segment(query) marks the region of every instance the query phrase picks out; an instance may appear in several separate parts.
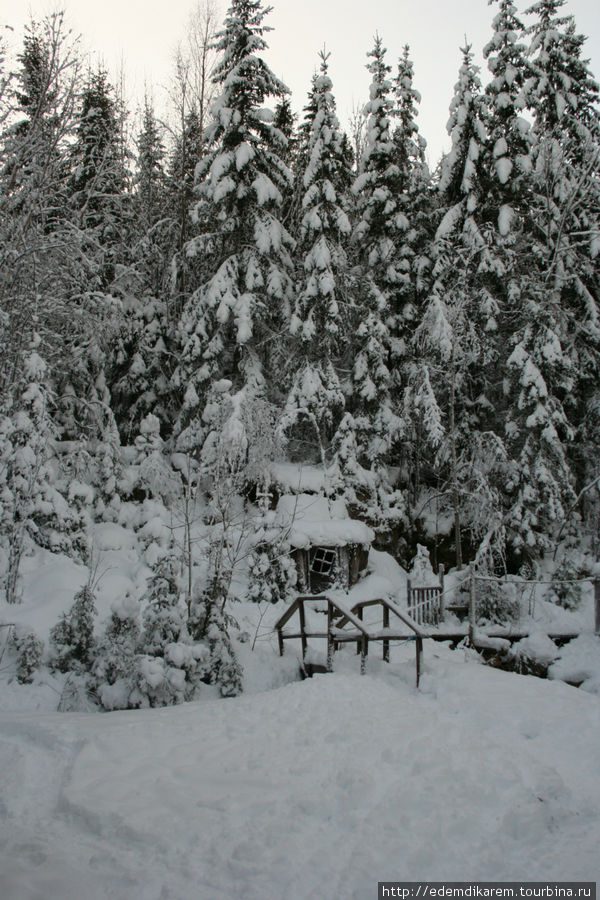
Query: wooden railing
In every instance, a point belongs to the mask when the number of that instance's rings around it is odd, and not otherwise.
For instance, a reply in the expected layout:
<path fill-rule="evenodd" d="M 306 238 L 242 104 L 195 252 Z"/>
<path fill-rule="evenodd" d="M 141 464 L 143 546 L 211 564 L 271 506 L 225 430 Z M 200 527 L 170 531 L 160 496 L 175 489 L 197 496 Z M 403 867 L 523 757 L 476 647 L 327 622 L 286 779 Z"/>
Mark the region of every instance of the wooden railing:
<path fill-rule="evenodd" d="M 333 671 L 333 657 L 340 644 L 357 641 L 357 652 L 361 657 L 360 672 L 365 674 L 370 640 L 382 641 L 384 661 L 389 662 L 391 640 L 407 641 L 414 638 L 416 642 L 416 681 L 417 687 L 420 679 L 423 644 L 423 637 L 427 636 L 413 619 L 384 597 L 356 603 L 350 610 L 339 600 L 325 595 L 315 596 L 298 596 L 274 626 L 278 636 L 279 650 L 281 656 L 284 652 L 284 640 L 301 639 L 302 661 L 305 659 L 309 638 L 327 638 L 327 671 Z M 307 629 L 305 605 L 317 602 L 327 602 L 327 631 Z M 363 617 L 364 608 L 377 605 L 382 606 L 382 629 L 374 631 L 364 624 Z M 299 630 L 285 632 L 284 627 L 297 611 L 299 619 Z M 401 630 L 390 629 L 390 612 L 402 622 L 405 628 Z M 410 630 L 413 634 L 406 634 Z"/>

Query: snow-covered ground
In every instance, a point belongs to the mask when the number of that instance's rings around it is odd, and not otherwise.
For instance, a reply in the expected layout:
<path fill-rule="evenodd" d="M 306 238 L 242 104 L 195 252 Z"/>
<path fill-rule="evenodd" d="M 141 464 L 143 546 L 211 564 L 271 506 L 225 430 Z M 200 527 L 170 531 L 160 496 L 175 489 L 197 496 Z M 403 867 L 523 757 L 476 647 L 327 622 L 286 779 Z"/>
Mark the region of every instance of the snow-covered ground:
<path fill-rule="evenodd" d="M 444 645 L 427 643 L 422 689 L 414 689 L 412 648 L 394 648 L 391 666 L 370 658 L 368 675 L 359 677 L 353 652 L 340 656 L 339 672 L 227 700 L 209 700 L 166 709 L 97 714 L 61 714 L 35 711 L 0 713 L 0 896 L 5 900 L 79 900 L 84 897 L 136 900 L 176 900 L 242 897 L 262 900 L 375 896 L 377 881 L 401 879 L 596 880 L 599 868 L 600 814 L 600 698 L 558 682 L 496 671 L 473 662 L 469 651 L 451 651 Z M 282 681 L 291 676 L 292 652 L 280 661 Z"/>
<path fill-rule="evenodd" d="M 375 896 L 377 880 L 455 879 L 524 880 L 595 880 L 599 871 L 600 819 L 600 638 L 594 637 L 591 590 L 578 611 L 568 612 L 540 598 L 519 624 L 531 634 L 524 645 L 553 660 L 547 681 L 484 667 L 475 652 L 427 641 L 421 687 L 415 690 L 414 644 L 392 645 L 390 666 L 380 661 L 381 648 L 373 645 L 364 678 L 352 646 L 335 655 L 335 673 L 299 682 L 297 649 L 291 641 L 280 659 L 272 626 L 282 612 L 280 605 L 241 602 L 230 609 L 239 623 L 234 645 L 244 667 L 244 696 L 218 700 L 216 687 L 202 686 L 199 701 L 172 708 L 109 713 L 55 713 L 66 676 L 42 668 L 29 686 L 17 684 L 11 652 L 0 655 L 0 900 L 179 900 L 242 897 L 265 900 Z M 22 561 L 22 604 L 0 604 L 0 622 L 34 627 L 47 646 L 49 630 L 89 576 L 87 570 L 60 555 L 40 551 Z M 96 526 L 94 538 L 98 624 L 101 629 L 116 598 L 142 597 L 150 569 L 132 528 L 107 523 Z M 406 573 L 387 554 L 371 551 L 369 575 L 354 588 L 349 603 L 377 594 L 406 603 Z M 558 650 L 545 635 L 557 630 L 584 632 L 578 640 Z M 323 640 L 310 648 L 314 659 L 326 648 Z M 565 685 L 563 681 L 583 682 L 584 691 Z M 323 614 L 310 613 L 322 627 Z"/>

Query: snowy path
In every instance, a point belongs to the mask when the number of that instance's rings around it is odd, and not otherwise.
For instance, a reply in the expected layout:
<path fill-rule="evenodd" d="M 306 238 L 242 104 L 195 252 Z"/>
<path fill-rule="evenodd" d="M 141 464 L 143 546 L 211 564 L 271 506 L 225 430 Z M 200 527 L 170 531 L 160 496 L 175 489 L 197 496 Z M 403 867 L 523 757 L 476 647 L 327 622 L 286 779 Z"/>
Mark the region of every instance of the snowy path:
<path fill-rule="evenodd" d="M 599 698 L 558 683 L 520 677 L 461 662 L 458 654 L 431 659 L 419 694 L 390 668 L 387 675 L 336 674 L 229 701 L 209 701 L 166 710 L 89 715 L 4 713 L 0 715 L 0 897 L 4 900 L 111 898 L 134 900 L 243 897 L 261 900 L 375 896 L 377 879 L 596 879 L 600 831 Z"/>

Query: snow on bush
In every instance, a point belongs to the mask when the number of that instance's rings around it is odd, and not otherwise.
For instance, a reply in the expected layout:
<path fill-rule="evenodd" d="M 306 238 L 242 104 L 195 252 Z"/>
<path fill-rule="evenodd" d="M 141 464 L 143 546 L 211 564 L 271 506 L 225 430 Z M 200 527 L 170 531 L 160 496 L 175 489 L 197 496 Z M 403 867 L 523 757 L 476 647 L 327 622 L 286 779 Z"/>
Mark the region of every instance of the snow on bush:
<path fill-rule="evenodd" d="M 96 643 L 94 635 L 94 620 L 97 613 L 94 594 L 91 587 L 88 583 L 80 589 L 75 596 L 73 604 L 68 612 L 63 614 L 56 625 L 50 631 L 50 643 L 53 654 L 53 665 L 61 672 L 73 671 L 79 673 L 91 670 Z"/>
<path fill-rule="evenodd" d="M 584 585 L 580 580 L 590 574 L 590 569 L 582 554 L 572 551 L 565 555 L 555 570 L 551 586 L 546 593 L 546 599 L 568 610 L 575 610 L 581 605 Z"/>
<path fill-rule="evenodd" d="M 12 642 L 17 654 L 16 674 L 19 684 L 29 684 L 33 682 L 35 673 L 39 670 L 42 664 L 43 650 L 43 643 L 31 628 L 24 626 L 18 626 L 13 629 Z"/>

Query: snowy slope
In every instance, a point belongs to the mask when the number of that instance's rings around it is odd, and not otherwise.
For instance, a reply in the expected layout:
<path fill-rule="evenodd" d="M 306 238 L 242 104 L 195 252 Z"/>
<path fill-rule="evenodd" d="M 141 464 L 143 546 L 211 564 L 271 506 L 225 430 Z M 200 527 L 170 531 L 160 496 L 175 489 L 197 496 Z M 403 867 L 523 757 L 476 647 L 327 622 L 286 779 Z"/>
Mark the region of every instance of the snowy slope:
<path fill-rule="evenodd" d="M 135 900 L 242 897 L 262 900 L 375 896 L 377 879 L 595 879 L 598 872 L 600 781 L 597 747 L 600 730 L 600 698 L 562 684 L 500 672 L 465 661 L 463 653 L 428 645 L 422 690 L 412 688 L 412 654 L 397 648 L 392 666 L 370 661 L 370 675 L 359 677 L 352 653 L 337 673 L 230 700 L 210 700 L 167 709 L 103 714 L 0 713 L 0 847 L 0 896 L 5 900 L 108 898 Z"/>

